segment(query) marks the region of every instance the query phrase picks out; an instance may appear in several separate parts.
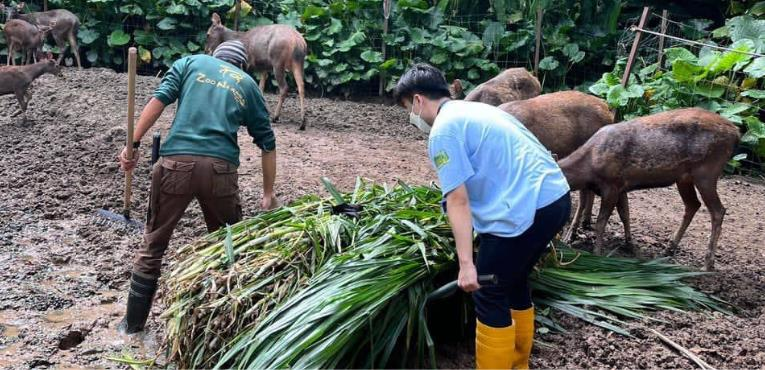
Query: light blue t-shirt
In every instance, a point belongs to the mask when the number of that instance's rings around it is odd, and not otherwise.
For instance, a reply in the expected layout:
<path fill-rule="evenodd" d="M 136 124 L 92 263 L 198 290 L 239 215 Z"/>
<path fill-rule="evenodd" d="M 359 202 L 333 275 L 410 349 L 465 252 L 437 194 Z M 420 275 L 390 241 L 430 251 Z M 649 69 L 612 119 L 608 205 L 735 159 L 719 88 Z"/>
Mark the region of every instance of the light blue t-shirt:
<path fill-rule="evenodd" d="M 502 237 L 512 237 L 520 235 L 532 225 L 536 211 L 554 202 L 569 191 L 567 180 L 549 152 L 530 131 L 511 115 L 493 106 L 477 102 L 449 101 L 443 105 L 435 120 L 429 136 L 429 156 L 436 170 L 444 196 L 462 184 L 466 185 L 470 203 L 474 230 L 479 233 L 487 233 Z"/>

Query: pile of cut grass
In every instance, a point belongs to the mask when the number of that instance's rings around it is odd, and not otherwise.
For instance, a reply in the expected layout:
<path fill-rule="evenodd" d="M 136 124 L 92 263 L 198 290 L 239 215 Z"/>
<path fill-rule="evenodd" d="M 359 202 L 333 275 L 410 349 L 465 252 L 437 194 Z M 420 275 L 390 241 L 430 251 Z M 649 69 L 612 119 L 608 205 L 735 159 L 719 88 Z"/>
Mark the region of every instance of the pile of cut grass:
<path fill-rule="evenodd" d="M 435 290 L 434 280 L 455 272 L 455 254 L 450 228 L 440 208 L 440 191 L 435 187 L 399 185 L 393 187 L 357 181 L 354 191 L 344 196 L 325 181 L 332 198 L 304 197 L 275 211 L 267 212 L 219 231 L 181 249 L 181 259 L 167 280 L 169 307 L 164 316 L 168 321 L 167 339 L 173 361 L 183 368 L 268 368 L 281 367 L 310 368 L 377 368 L 434 365 L 434 346 L 423 314 L 428 292 Z M 567 313 L 621 334 L 629 335 L 624 319 L 650 319 L 646 312 L 659 309 L 682 310 L 710 309 L 725 312 L 725 304 L 684 284 L 684 279 L 702 274 L 659 260 L 645 262 L 630 259 L 601 257 L 559 246 L 532 276 L 536 305 Z M 348 202 L 365 206 L 357 218 L 333 213 L 333 205 Z M 562 329 L 548 317 L 538 316 L 539 323 L 554 329 Z"/>

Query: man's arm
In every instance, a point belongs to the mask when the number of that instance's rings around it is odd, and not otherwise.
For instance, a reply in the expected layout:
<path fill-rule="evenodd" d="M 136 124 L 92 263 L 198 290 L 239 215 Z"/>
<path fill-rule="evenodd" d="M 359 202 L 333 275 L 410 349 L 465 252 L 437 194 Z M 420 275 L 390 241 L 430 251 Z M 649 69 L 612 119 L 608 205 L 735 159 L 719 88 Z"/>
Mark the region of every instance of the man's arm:
<path fill-rule="evenodd" d="M 469 200 L 467 190 L 464 183 L 446 195 L 447 205 L 447 212 L 454 237 L 458 256 L 459 270 L 458 284 L 465 292 L 471 292 L 480 288 L 477 278 L 477 272 L 473 260 L 473 238 L 472 219 Z"/>
<path fill-rule="evenodd" d="M 276 208 L 278 205 L 274 192 L 274 187 L 276 172 L 276 150 L 268 151 L 263 150 L 261 159 L 263 176 L 263 197 L 261 205 L 261 209 L 269 209 Z"/>
<path fill-rule="evenodd" d="M 156 122 L 161 115 L 165 107 L 164 103 L 158 99 L 153 97 L 144 108 L 138 120 L 133 136 L 134 142 L 139 142 L 145 134 Z M 133 151 L 133 158 L 127 158 L 127 148 L 124 148 L 120 154 L 119 159 L 122 169 L 126 171 L 132 170 L 136 166 L 138 159 L 137 151 Z"/>

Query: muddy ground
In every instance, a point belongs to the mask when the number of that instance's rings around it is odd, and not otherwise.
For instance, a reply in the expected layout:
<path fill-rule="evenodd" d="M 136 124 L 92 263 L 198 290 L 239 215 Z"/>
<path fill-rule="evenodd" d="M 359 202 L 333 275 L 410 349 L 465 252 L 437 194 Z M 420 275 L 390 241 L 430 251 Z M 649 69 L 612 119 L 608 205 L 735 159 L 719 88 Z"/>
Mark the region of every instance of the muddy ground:
<path fill-rule="evenodd" d="M 126 76 L 99 69 L 80 71 L 67 68 L 65 81 L 46 75 L 33 84 L 33 97 L 26 119 L 8 117 L 18 107 L 11 96 L 0 97 L 0 280 L 0 368 L 59 367 L 119 367 L 107 357 L 130 353 L 146 357 L 161 348 L 161 295 L 144 338 L 126 340 L 113 331 L 123 312 L 131 259 L 142 237 L 109 226 L 96 224 L 95 211 L 100 208 L 120 209 L 123 178 L 114 159 L 123 142 L 126 107 Z M 403 110 L 382 104 L 358 103 L 316 98 L 307 100 L 311 125 L 306 132 L 298 132 L 296 99 L 289 99 L 281 122 L 275 125 L 279 145 L 277 193 L 282 202 L 322 190 L 318 178 L 328 175 L 342 188 L 350 188 L 356 175 L 389 182 L 401 179 L 410 183 L 427 183 L 435 179 L 426 159 L 424 139 L 406 124 L 407 114 Z M 741 309 L 737 316 L 702 313 L 658 313 L 663 322 L 650 325 L 718 368 L 765 368 L 765 274 L 761 266 L 765 253 L 765 185 L 755 180 L 729 176 L 721 181 L 720 194 L 728 212 L 716 257 L 718 274 L 696 280 L 696 287 L 730 301 Z M 562 316 L 558 317 L 569 331 L 539 336 L 549 347 L 536 346 L 531 366 L 545 368 L 691 368 L 695 365 L 648 333 L 637 329 L 635 338 L 625 338 Z M 682 219 L 682 202 L 673 187 L 632 193 L 631 200 L 634 241 L 645 257 L 660 256 L 667 254 L 669 236 Z M 240 182 L 246 215 L 256 213 L 261 194 L 260 160 L 245 134 L 241 136 L 243 151 Z M 709 229 L 709 215 L 703 207 L 690 227 L 678 253 L 671 258 L 674 262 L 701 268 Z M 176 247 L 206 233 L 199 208 L 193 205 L 176 230 L 167 261 Z M 471 343 L 441 345 L 441 367 L 472 367 Z M 134 215 L 144 215 L 148 180 L 148 153 L 144 149 L 143 160 L 135 174 Z M 151 77 L 138 77 L 138 105 L 146 101 L 159 80 Z M 608 229 L 611 248 L 621 247 L 621 227 L 614 217 Z M 172 118 L 171 107 L 159 122 L 165 134 Z M 582 234 L 577 245 L 589 249 L 591 234 Z M 276 98 L 269 93 L 267 100 L 272 107 Z M 623 247 L 616 253 L 633 255 Z"/>

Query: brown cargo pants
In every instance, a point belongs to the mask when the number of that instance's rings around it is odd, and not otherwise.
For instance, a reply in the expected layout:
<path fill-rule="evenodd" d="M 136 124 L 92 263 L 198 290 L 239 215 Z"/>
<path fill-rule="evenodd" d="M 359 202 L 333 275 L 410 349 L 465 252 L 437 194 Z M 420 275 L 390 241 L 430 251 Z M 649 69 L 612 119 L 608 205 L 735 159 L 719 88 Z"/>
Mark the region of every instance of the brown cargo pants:
<path fill-rule="evenodd" d="M 162 259 L 176 225 L 193 199 L 197 199 L 201 207 L 208 231 L 212 232 L 227 224 L 233 224 L 241 220 L 241 205 L 239 196 L 237 166 L 224 160 L 211 157 L 187 155 L 161 157 L 153 167 L 150 194 L 150 214 L 146 225 L 143 244 L 138 251 L 132 271 L 147 278 L 157 278 L 160 274 Z"/>

